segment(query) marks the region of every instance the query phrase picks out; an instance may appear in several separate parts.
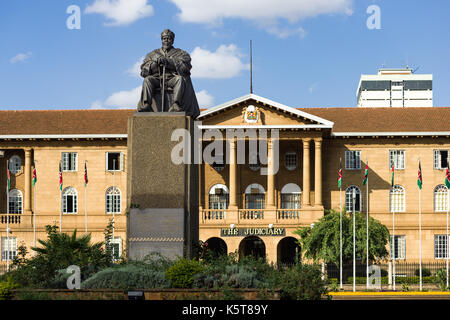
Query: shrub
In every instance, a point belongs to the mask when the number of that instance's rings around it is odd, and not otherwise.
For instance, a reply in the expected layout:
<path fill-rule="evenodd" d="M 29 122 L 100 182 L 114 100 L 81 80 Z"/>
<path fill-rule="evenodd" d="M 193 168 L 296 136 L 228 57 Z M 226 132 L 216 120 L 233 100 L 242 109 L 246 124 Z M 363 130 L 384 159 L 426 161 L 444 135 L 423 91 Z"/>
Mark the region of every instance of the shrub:
<path fill-rule="evenodd" d="M 422 277 L 427 277 L 431 276 L 431 271 L 427 268 L 422 268 Z M 419 268 L 415 270 L 415 276 L 420 277 L 420 270 Z"/>
<path fill-rule="evenodd" d="M 12 299 L 12 290 L 13 290 L 19 286 L 17 284 L 13 282 L 12 277 L 8 277 L 8 278 L 6 281 L 2 282 L 0 282 L 0 300 L 8 300 Z"/>
<path fill-rule="evenodd" d="M 129 265 L 112 267 L 103 270 L 95 274 L 83 282 L 80 286 L 84 289 L 122 289 L 126 290 L 135 289 L 164 288 L 168 288 L 170 283 L 165 276 L 164 271 L 156 270 L 143 264 L 133 264 Z"/>
<path fill-rule="evenodd" d="M 176 261 L 165 273 L 166 278 L 170 280 L 172 287 L 177 288 L 191 288 L 194 282 L 194 276 L 203 272 L 204 268 L 198 261 L 187 259 L 181 258 Z"/>
<path fill-rule="evenodd" d="M 447 274 L 446 273 L 446 269 L 443 268 L 443 269 L 438 270 L 435 275 L 435 278 L 438 285 L 441 291 L 445 291 L 449 288 L 447 288 L 446 279 Z"/>
<path fill-rule="evenodd" d="M 325 286 L 325 282 L 322 278 L 322 274 L 319 266 L 315 265 L 310 266 L 299 264 L 294 267 L 286 271 L 281 281 L 280 295 L 280 299 L 285 300 L 319 300 L 323 295 L 327 293 L 327 289 Z"/>

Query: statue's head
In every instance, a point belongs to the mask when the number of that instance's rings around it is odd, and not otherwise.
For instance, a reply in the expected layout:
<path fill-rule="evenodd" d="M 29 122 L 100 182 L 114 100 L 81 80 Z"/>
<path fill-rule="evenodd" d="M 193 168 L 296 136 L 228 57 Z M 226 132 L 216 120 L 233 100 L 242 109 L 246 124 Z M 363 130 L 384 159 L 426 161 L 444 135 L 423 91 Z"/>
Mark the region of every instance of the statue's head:
<path fill-rule="evenodd" d="M 171 30 L 167 29 L 166 29 L 161 33 L 161 37 L 162 45 L 163 49 L 167 49 L 171 47 L 173 45 L 174 41 L 175 35 Z"/>

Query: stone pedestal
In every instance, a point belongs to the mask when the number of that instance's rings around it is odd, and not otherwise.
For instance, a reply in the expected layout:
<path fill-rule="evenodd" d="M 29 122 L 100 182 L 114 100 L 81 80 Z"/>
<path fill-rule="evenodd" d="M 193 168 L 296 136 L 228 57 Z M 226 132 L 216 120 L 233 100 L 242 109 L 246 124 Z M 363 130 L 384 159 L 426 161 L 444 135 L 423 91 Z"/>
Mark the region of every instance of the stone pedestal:
<path fill-rule="evenodd" d="M 128 120 L 127 186 L 129 212 L 127 225 L 128 249 L 128 256 L 132 259 L 140 259 L 152 252 L 158 252 L 167 257 L 172 259 L 178 256 L 192 256 L 192 245 L 198 242 L 198 165 L 187 163 L 173 163 L 172 152 L 178 157 L 183 146 L 185 151 L 190 152 L 190 159 L 194 160 L 193 153 L 194 124 L 192 119 L 183 113 L 149 113 L 136 113 Z M 173 132 L 178 129 L 177 133 L 173 136 L 181 140 L 172 141 Z M 181 139 L 179 133 L 185 131 L 185 135 Z"/>

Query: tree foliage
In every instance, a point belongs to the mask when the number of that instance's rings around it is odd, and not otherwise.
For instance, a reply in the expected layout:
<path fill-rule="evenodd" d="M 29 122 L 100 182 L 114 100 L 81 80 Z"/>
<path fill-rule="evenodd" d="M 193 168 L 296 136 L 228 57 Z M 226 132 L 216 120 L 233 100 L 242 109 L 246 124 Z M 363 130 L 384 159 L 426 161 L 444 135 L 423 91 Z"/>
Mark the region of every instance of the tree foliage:
<path fill-rule="evenodd" d="M 340 213 L 335 210 L 330 210 L 327 214 L 318 221 L 313 227 L 299 228 L 294 233 L 300 236 L 299 242 L 306 258 L 310 258 L 316 261 L 322 260 L 326 263 L 333 263 L 338 267 L 340 260 Z M 389 232 L 387 228 L 377 220 L 369 217 L 369 260 L 372 261 L 381 259 L 385 259 L 388 255 L 387 245 L 389 241 Z M 342 238 L 343 264 L 351 262 L 353 258 L 353 217 L 350 213 L 342 212 Z M 366 260 L 366 218 L 356 211 L 355 216 L 356 244 L 356 256 Z"/>

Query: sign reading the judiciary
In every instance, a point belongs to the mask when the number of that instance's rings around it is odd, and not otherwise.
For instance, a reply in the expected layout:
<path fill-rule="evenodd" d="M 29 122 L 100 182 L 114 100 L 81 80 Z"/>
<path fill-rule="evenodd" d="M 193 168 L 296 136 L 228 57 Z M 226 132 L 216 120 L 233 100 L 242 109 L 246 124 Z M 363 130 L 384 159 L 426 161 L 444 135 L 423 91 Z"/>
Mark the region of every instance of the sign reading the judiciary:
<path fill-rule="evenodd" d="M 221 231 L 221 235 L 222 237 L 229 236 L 285 236 L 286 232 L 285 228 L 222 228 Z"/>

